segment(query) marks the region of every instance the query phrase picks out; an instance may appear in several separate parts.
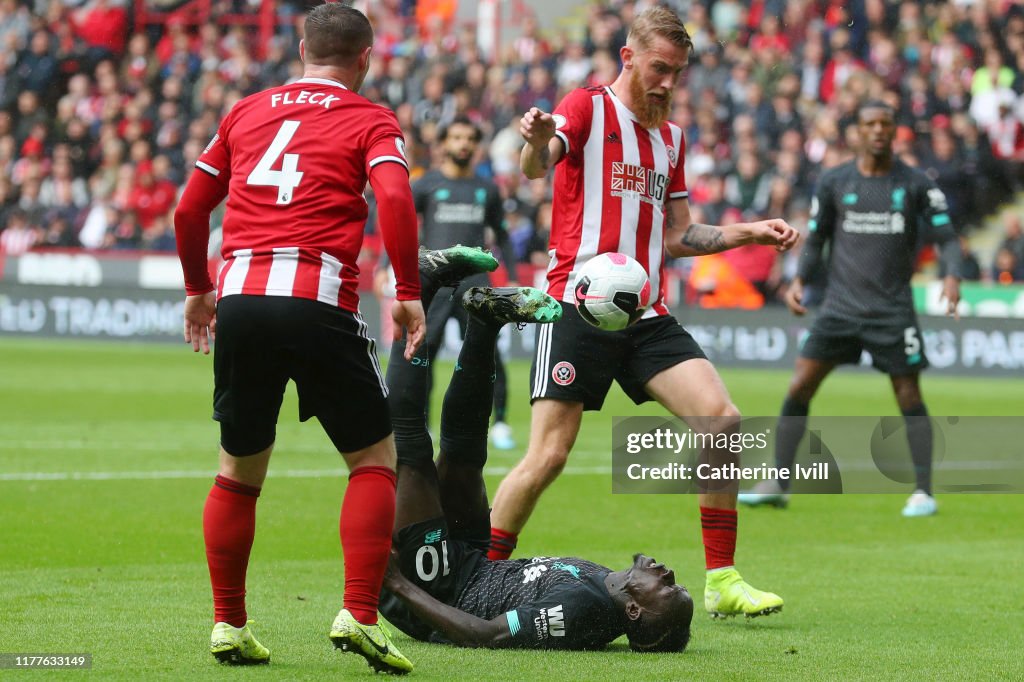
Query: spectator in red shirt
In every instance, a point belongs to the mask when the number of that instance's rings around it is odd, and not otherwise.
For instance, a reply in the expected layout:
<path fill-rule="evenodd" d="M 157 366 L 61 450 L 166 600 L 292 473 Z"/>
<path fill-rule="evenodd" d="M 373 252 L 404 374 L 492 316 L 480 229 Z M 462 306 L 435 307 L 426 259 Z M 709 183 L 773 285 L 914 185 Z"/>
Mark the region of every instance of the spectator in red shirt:
<path fill-rule="evenodd" d="M 164 215 L 170 210 L 176 197 L 177 189 L 175 185 L 165 178 L 157 180 L 154 176 L 152 161 L 146 160 L 139 163 L 136 168 L 137 183 L 130 193 L 126 207 L 135 212 L 138 222 L 143 229 L 149 228 L 157 216 Z"/>
<path fill-rule="evenodd" d="M 779 31 L 779 17 L 772 15 L 766 15 L 761 20 L 759 33 L 751 37 L 750 48 L 755 53 L 762 51 L 774 50 L 781 56 L 789 54 L 791 49 L 788 38 Z"/>
<path fill-rule="evenodd" d="M 90 46 L 93 60 L 112 56 L 119 57 L 124 50 L 127 27 L 127 16 L 124 8 L 112 5 L 108 0 L 95 0 L 92 4 L 73 13 L 69 17 L 77 36 Z"/>
<path fill-rule="evenodd" d="M 833 97 L 853 74 L 866 68 L 864 63 L 853 54 L 848 43 L 845 38 L 840 38 L 836 41 L 833 56 L 826 65 L 823 71 L 820 88 L 820 94 L 821 100 L 827 103 L 832 101 Z M 839 35 L 838 31 L 835 35 Z"/>

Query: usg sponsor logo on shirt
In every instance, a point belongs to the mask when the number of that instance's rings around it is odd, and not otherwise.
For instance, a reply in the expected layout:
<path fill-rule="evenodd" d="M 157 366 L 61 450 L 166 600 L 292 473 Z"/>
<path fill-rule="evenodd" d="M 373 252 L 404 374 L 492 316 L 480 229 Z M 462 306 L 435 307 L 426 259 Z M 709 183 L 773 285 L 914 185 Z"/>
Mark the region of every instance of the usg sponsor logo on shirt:
<path fill-rule="evenodd" d="M 643 201 L 653 204 L 663 202 L 668 181 L 668 177 L 651 169 L 636 165 L 619 162 L 613 162 L 610 188 L 612 196 L 623 197 L 636 197 Z"/>

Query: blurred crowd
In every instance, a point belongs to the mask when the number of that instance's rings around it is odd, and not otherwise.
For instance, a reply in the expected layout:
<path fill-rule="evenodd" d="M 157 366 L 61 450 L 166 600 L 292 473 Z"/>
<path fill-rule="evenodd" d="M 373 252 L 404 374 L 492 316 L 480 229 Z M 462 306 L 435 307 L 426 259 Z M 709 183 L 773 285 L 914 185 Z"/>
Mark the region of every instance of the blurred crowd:
<path fill-rule="evenodd" d="M 974 228 L 1021 189 L 1024 173 L 1024 7 L 1005 0 L 898 2 L 886 0 L 678 0 L 670 3 L 685 17 L 695 48 L 684 84 L 677 90 L 673 116 L 687 138 L 686 168 L 693 219 L 714 224 L 781 215 L 797 227 L 806 226 L 812 188 L 821 171 L 853 157 L 855 106 L 866 97 L 884 98 L 898 111 L 897 147 L 900 158 L 924 170 L 945 192 L 968 259 L 967 278 L 1005 282 L 1024 280 L 1024 241 L 1017 212 L 1004 213 L 1002 244 L 981 262 L 970 252 Z M 172 208 L 199 155 L 234 102 L 248 94 L 301 77 L 297 48 L 306 2 L 273 2 L 275 32 L 265 43 L 248 27 L 217 20 L 233 14 L 257 11 L 262 2 L 214 0 L 207 20 L 189 18 L 187 1 L 153 0 L 151 8 L 175 12 L 152 24 L 134 27 L 135 3 L 115 0 L 0 0 L 0 252 L 17 253 L 38 246 L 174 251 Z M 415 178 L 436 162 L 436 130 L 461 113 L 480 123 L 485 135 L 478 171 L 493 178 L 504 194 L 510 240 L 520 262 L 545 265 L 550 217 L 550 182 L 526 180 L 518 171 L 519 117 L 532 105 L 549 111 L 570 88 L 612 82 L 631 19 L 649 3 L 640 0 L 609 0 L 580 4 L 576 14 L 555 26 L 541 26 L 522 2 L 512 2 L 513 36 L 494 50 L 475 28 L 455 21 L 455 0 L 378 0 L 353 3 L 371 16 L 378 38 L 363 94 L 394 109 L 405 132 Z M 690 280 L 690 296 L 699 300 L 735 274 L 758 294 L 771 301 L 792 271 L 793 258 L 777 259 L 772 249 L 751 247 L 737 250 L 697 272 L 689 271 L 699 259 L 676 264 Z M 377 249 L 370 221 L 368 246 Z"/>

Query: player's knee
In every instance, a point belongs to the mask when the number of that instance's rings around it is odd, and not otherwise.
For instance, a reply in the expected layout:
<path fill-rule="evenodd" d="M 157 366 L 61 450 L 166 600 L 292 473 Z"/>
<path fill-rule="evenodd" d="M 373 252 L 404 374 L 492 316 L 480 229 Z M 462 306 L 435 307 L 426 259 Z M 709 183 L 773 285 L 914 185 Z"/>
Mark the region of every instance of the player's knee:
<path fill-rule="evenodd" d="M 787 399 L 799 404 L 808 405 L 811 401 L 815 393 L 816 387 L 803 379 L 802 377 L 794 377 L 789 386 L 787 394 Z"/>
<path fill-rule="evenodd" d="M 730 401 L 726 401 L 724 405 L 721 406 L 720 411 L 717 416 L 726 419 L 733 419 L 737 420 L 741 417 L 741 413 L 736 405 Z"/>
<path fill-rule="evenodd" d="M 736 432 L 739 428 L 740 420 L 740 411 L 727 397 L 704 405 L 703 416 L 687 419 L 688 424 L 696 431 L 711 434 L 724 434 Z"/>
<path fill-rule="evenodd" d="M 342 454 L 350 471 L 362 467 L 377 466 L 395 470 L 397 462 L 396 452 L 393 441 L 389 436 L 367 447 Z"/>
<path fill-rule="evenodd" d="M 527 458 L 528 468 L 536 482 L 542 486 L 546 486 L 552 482 L 561 474 L 565 467 L 568 459 L 568 451 L 560 448 L 539 448 L 535 453 L 531 452 Z"/>
<path fill-rule="evenodd" d="M 920 407 L 923 403 L 922 396 L 918 386 L 914 385 L 904 385 L 898 387 L 895 392 L 896 399 L 901 411 L 905 412 Z"/>
<path fill-rule="evenodd" d="M 741 414 L 737 407 L 729 399 L 724 399 L 713 404 L 706 408 L 706 415 L 709 419 L 708 428 L 711 432 L 718 433 L 723 433 L 735 430 L 738 426 L 740 420 Z"/>

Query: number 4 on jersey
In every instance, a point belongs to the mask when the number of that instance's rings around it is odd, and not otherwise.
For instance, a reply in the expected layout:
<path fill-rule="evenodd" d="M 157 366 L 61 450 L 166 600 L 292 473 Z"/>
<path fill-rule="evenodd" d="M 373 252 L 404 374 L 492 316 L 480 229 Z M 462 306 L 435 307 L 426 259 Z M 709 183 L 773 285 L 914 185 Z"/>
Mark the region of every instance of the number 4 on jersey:
<path fill-rule="evenodd" d="M 287 205 L 292 201 L 294 189 L 299 185 L 303 176 L 303 172 L 297 170 L 299 155 L 292 153 L 283 154 L 281 170 L 274 170 L 272 167 L 289 143 L 300 125 L 300 121 L 285 120 L 276 134 L 270 145 L 256 166 L 247 178 L 247 184 L 258 186 L 272 186 L 278 188 L 277 205 Z"/>

